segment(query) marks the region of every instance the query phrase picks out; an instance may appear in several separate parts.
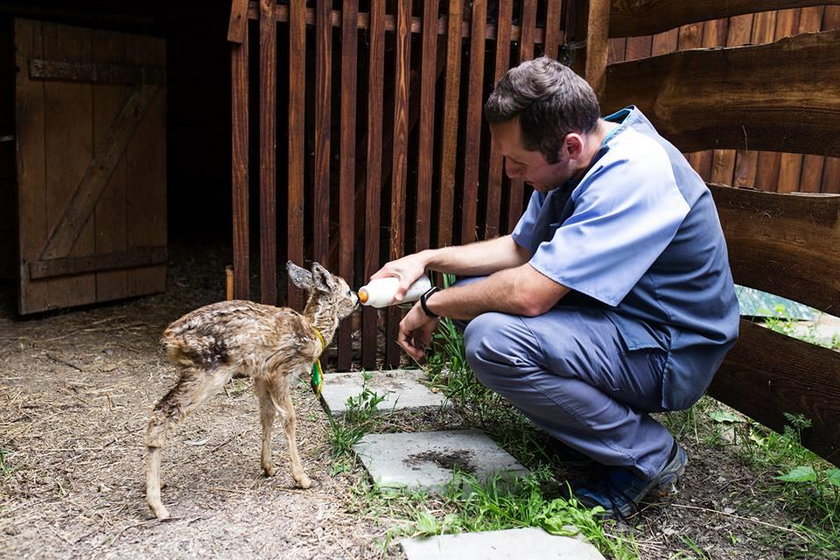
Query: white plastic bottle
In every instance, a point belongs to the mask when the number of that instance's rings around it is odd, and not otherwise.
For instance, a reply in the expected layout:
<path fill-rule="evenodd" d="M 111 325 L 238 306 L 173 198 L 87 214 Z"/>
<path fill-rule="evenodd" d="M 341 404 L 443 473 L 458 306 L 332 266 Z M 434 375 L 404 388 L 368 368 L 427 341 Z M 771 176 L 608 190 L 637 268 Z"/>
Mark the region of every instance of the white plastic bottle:
<path fill-rule="evenodd" d="M 406 303 L 416 301 L 420 296 L 431 288 L 431 281 L 427 276 L 423 275 L 412 284 L 407 291 L 403 299 L 399 302 L 394 301 L 394 297 L 396 293 L 399 283 L 399 279 L 395 277 L 386 277 L 373 280 L 358 290 L 359 301 L 364 305 L 380 308 L 399 303 Z"/>

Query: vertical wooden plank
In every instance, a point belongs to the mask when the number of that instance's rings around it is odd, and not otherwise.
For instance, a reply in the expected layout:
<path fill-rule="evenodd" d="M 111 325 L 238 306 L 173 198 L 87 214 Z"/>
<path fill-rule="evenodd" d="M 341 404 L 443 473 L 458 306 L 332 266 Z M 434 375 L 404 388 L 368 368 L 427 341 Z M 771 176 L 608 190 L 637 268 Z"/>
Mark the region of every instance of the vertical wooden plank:
<path fill-rule="evenodd" d="M 822 30 L 827 31 L 834 30 L 840 28 L 840 6 L 834 5 L 825 6 L 823 19 Z"/>
<path fill-rule="evenodd" d="M 627 38 L 614 38 L 610 40 L 609 49 L 608 64 L 611 64 L 621 62 L 625 60 L 625 55 L 627 42 Z"/>
<path fill-rule="evenodd" d="M 95 254 L 103 254 L 125 251 L 127 246 L 126 162 L 124 156 L 117 164 L 95 207 L 94 220 L 96 226 L 95 245 Z M 93 84 L 93 146 L 99 147 L 113 120 L 120 112 L 129 95 L 128 88 L 121 84 Z M 95 30 L 92 33 L 92 62 L 103 64 L 125 64 L 126 35 L 114 32 Z M 96 301 L 105 301 L 126 297 L 128 293 L 128 272 L 123 270 L 96 272 Z"/>
<path fill-rule="evenodd" d="M 156 93 L 125 152 L 127 201 L 129 206 L 128 247 L 167 247 L 166 178 L 166 86 L 161 86 Z M 126 60 L 128 64 L 149 65 L 165 68 L 166 62 L 165 40 L 157 38 L 132 35 L 126 41 Z M 140 295 L 166 290 L 166 265 L 162 265 L 133 269 L 129 272 L 129 291 L 131 295 Z"/>
<path fill-rule="evenodd" d="M 734 181 L 736 154 L 735 150 L 714 150 L 711 175 L 711 182 L 733 185 Z M 749 42 L 752 30 L 753 18 L 752 13 L 747 15 L 737 16 L 729 18 L 727 33 L 726 46 L 736 46 L 743 45 Z"/>
<path fill-rule="evenodd" d="M 679 29 L 674 29 L 665 32 L 659 33 L 653 36 L 652 42 L 651 55 L 656 56 L 673 52 L 677 50 L 677 47 L 679 35 Z"/>
<path fill-rule="evenodd" d="M 341 90 L 340 109 L 341 113 L 339 209 L 339 273 L 353 286 L 355 223 L 355 208 L 356 114 L 357 76 L 358 26 L 358 6 L 356 2 L 344 2 L 342 14 L 341 77 Z M 339 328 L 337 365 L 340 371 L 349 371 L 352 360 L 351 321 L 344 321 Z"/>
<path fill-rule="evenodd" d="M 520 45 L 520 50 L 519 63 L 534 58 L 534 43 L 536 39 L 536 35 L 537 9 L 538 9 L 537 0 L 522 0 L 522 6 Z"/>
<path fill-rule="evenodd" d="M 470 62 L 468 82 L 464 161 L 463 190 L 461 230 L 461 243 L 469 243 L 477 240 L 476 226 L 477 222 L 476 211 L 477 207 L 479 163 L 481 146 L 484 68 L 485 52 L 485 38 L 487 7 L 487 0 L 475 0 L 472 5 L 470 45 Z"/>
<path fill-rule="evenodd" d="M 248 174 L 249 170 L 248 143 L 249 132 L 248 113 L 248 26 L 245 24 L 244 39 L 240 44 L 232 44 L 231 94 L 232 98 L 232 211 L 234 283 L 234 298 L 239 299 L 250 299 L 249 249 Z"/>
<path fill-rule="evenodd" d="M 392 180 L 391 229 L 389 257 L 393 259 L 403 256 L 405 249 L 404 223 L 407 173 L 407 156 L 409 121 L 410 52 L 412 0 L 406 0 L 398 3 L 396 18 L 396 62 L 395 89 Z M 399 365 L 400 352 L 396 342 L 400 312 L 397 307 L 389 307 L 387 313 L 387 325 L 385 366 L 391 368 Z"/>
<path fill-rule="evenodd" d="M 500 232 L 502 186 L 504 181 L 504 160 L 495 145 L 491 142 L 488 174 L 487 197 L 487 207 L 485 223 L 485 239 L 497 237 Z M 494 82 L 499 80 L 510 66 L 510 35 L 513 5 L 513 0 L 499 0 L 497 19 L 497 34 L 495 56 Z M 559 27 L 559 13 L 555 24 Z"/>
<path fill-rule="evenodd" d="M 29 281 L 27 263 L 37 259 L 48 238 L 47 219 L 45 145 L 45 82 L 30 80 L 27 72 L 16 72 L 15 100 L 15 128 L 17 168 L 18 210 L 18 244 L 20 262 L 18 312 L 23 314 L 46 309 L 50 301 L 50 280 Z M 41 22 L 16 19 L 15 27 L 16 67 L 27 68 L 29 58 L 43 58 L 43 31 Z"/>
<path fill-rule="evenodd" d="M 821 156 L 811 155 L 804 155 L 802 159 L 802 163 L 800 175 L 798 178 L 798 191 L 805 192 L 816 193 L 821 192 L 822 180 L 825 158 Z"/>
<path fill-rule="evenodd" d="M 305 132 L 306 50 L 305 38 L 306 28 L 306 0 L 292 0 L 289 7 L 289 54 L 288 163 L 287 226 L 288 230 L 287 249 L 287 258 L 300 266 L 304 266 L 304 197 Z M 287 305 L 297 310 L 303 310 L 303 294 L 287 278 Z"/>
<path fill-rule="evenodd" d="M 277 56 L 276 47 L 277 25 L 275 15 L 276 0 L 260 0 L 259 38 L 260 46 L 259 52 L 260 82 L 259 104 L 260 110 L 260 253 L 260 299 L 263 304 L 277 305 L 277 268 L 276 169 L 276 77 Z"/>
<path fill-rule="evenodd" d="M 702 43 L 702 38 L 704 31 L 704 22 L 699 22 L 685 25 L 678 28 L 678 35 L 677 48 L 680 50 L 686 50 L 700 47 Z"/>
<path fill-rule="evenodd" d="M 432 197 L 434 149 L 435 141 L 434 132 L 437 67 L 437 29 L 439 0 L 428 0 L 423 3 L 422 47 L 421 60 L 418 173 L 417 186 L 417 203 L 416 250 L 427 249 L 430 245 L 431 201 Z"/>
<path fill-rule="evenodd" d="M 726 18 L 706 21 L 703 30 L 703 34 L 702 47 L 717 47 L 726 45 L 726 40 L 729 20 Z"/>
<path fill-rule="evenodd" d="M 533 56 L 533 46 L 535 35 L 537 5 L 535 0 L 523 0 L 522 4 L 521 21 L 520 29 L 519 62 L 530 60 Z M 507 222 L 507 230 L 512 231 L 521 216 L 523 210 L 525 191 L 525 186 L 522 179 L 517 178 L 508 181 L 509 188 Z"/>
<path fill-rule="evenodd" d="M 790 192 L 794 191 L 811 192 L 819 192 L 822 175 L 824 158 L 820 156 L 813 156 L 798 154 L 782 154 L 780 159 L 778 189 L 779 192 Z M 820 6 L 813 6 L 800 9 L 796 33 L 807 33 L 819 31 L 821 27 L 824 8 Z"/>
<path fill-rule="evenodd" d="M 625 60 L 630 61 L 637 60 L 649 57 L 651 53 L 653 36 L 640 36 L 638 37 L 630 37 L 627 39 L 626 56 Z"/>
<path fill-rule="evenodd" d="M 765 190 L 776 191 L 780 190 L 782 154 L 778 152 L 762 152 L 758 156 L 756 182 L 756 186 Z M 795 34 L 798 26 L 799 14 L 799 9 L 777 10 L 773 40 L 778 40 Z M 781 190 L 785 192 L 796 189 L 796 185 L 787 184 Z M 800 167 L 801 163 L 792 163 L 789 157 L 786 163 L 786 167 Z M 786 169 L 786 175 L 793 171 Z M 800 171 L 796 169 L 797 177 Z"/>
<path fill-rule="evenodd" d="M 544 54 L 551 58 L 557 59 L 559 47 L 563 40 L 563 33 L 561 29 L 561 21 L 562 5 L 561 0 L 548 0 L 546 4 L 545 34 L 544 45 Z M 498 33 L 502 32 L 502 22 L 500 17 L 498 20 Z M 499 12 L 502 13 L 501 0 L 499 3 Z M 507 32 L 509 38 L 509 24 Z"/>
<path fill-rule="evenodd" d="M 369 278 L 379 267 L 380 239 L 380 213 L 383 121 L 383 82 L 385 19 L 385 0 L 371 0 L 370 6 L 368 100 L 368 136 L 366 166 L 365 239 L 364 259 L 365 279 Z M 378 329 L 378 311 L 370 307 L 363 307 L 362 328 L 362 366 L 366 369 L 375 369 L 377 365 Z"/>
<path fill-rule="evenodd" d="M 87 83 L 46 80 L 45 87 L 46 159 L 47 216 L 50 231 L 57 227 L 59 219 L 92 159 L 93 153 L 93 122 L 92 85 Z M 62 25 L 44 24 L 44 58 L 56 60 L 69 60 L 87 63 L 91 57 L 91 30 Z M 57 308 L 95 302 L 95 275 L 91 273 L 61 279 L 52 285 L 50 307 Z M 88 220 L 68 256 L 88 256 L 94 253 L 94 220 Z"/>
<path fill-rule="evenodd" d="M 840 193 L 840 158 L 834 157 L 826 157 L 824 163 L 823 178 L 821 192 L 826 193 Z"/>
<path fill-rule="evenodd" d="M 747 134 L 744 139 L 744 149 L 737 150 L 734 182 L 734 186 L 742 187 L 747 186 L 756 186 L 763 189 L 765 185 L 755 184 L 758 173 L 758 152 L 749 148 L 749 138 Z M 772 42 L 775 30 L 776 12 L 764 12 L 754 15 L 751 43 L 760 44 Z"/>
<path fill-rule="evenodd" d="M 728 21 L 727 19 L 718 19 L 704 22 L 703 27 L 701 46 L 706 48 L 723 46 L 725 44 Z M 711 180 L 714 153 L 711 149 L 691 154 L 689 160 L 694 168 L 705 181 Z"/>
<path fill-rule="evenodd" d="M 599 99 L 604 91 L 606 76 L 606 68 L 608 56 L 608 40 L 610 0 L 589 0 L 589 25 L 587 37 L 587 46 L 585 78 L 589 82 Z"/>
<path fill-rule="evenodd" d="M 315 29 L 316 33 L 315 64 L 316 93 L 315 102 L 315 157 L 314 180 L 314 217 L 313 260 L 318 261 L 326 267 L 330 268 L 329 257 L 330 176 L 331 146 L 331 90 L 332 44 L 331 1 L 316 2 L 316 16 Z"/>
<path fill-rule="evenodd" d="M 439 247 L 451 245 L 455 242 L 453 238 L 453 215 L 458 129 L 461 62 L 461 28 L 463 17 L 461 0 L 449 0 L 448 13 L 446 71 L 441 142 L 441 155 L 439 188 L 440 194 L 438 234 L 436 245 Z"/>
<path fill-rule="evenodd" d="M 821 192 L 828 193 L 840 193 L 840 158 L 834 157 L 826 157 L 824 161 Z M 840 29 L 840 6 L 831 5 L 833 6 L 825 6 L 822 28 L 823 31 L 827 31 Z"/>

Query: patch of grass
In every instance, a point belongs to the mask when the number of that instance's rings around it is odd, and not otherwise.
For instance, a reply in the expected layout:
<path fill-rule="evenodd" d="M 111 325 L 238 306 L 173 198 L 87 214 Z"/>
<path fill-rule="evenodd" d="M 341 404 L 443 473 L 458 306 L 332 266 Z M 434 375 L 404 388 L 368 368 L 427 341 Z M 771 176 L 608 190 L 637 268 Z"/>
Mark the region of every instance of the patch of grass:
<path fill-rule="evenodd" d="M 0 476 L 4 477 L 4 478 L 9 476 L 21 468 L 20 466 L 14 466 L 10 465 L 7 461 L 7 456 L 11 455 L 12 451 L 5 449 L 0 449 Z"/>
<path fill-rule="evenodd" d="M 418 508 L 411 523 L 393 530 L 390 536 L 429 536 L 450 533 L 487 531 L 526 527 L 539 527 L 551 534 L 567 536 L 582 535 L 602 552 L 612 558 L 626 560 L 639 558 L 639 551 L 632 539 L 609 534 L 605 529 L 606 524 L 598 517 L 603 510 L 599 507 L 589 509 L 584 507 L 573 498 L 547 498 L 543 490 L 549 481 L 544 473 L 537 473 L 517 481 L 515 486 L 508 482 L 496 478 L 481 484 L 474 476 L 460 473 L 454 477 L 444 498 L 446 507 L 431 511 L 427 509 Z"/>
<path fill-rule="evenodd" d="M 765 317 L 763 322 L 764 326 L 776 332 L 816 345 L 829 348 L 835 350 L 840 350 L 840 335 L 836 334 L 829 340 L 820 336 L 817 326 L 816 321 L 800 321 L 794 318 L 792 314 L 783 304 L 778 304 L 772 311 L 765 309 L 761 310 L 772 315 Z"/>
<path fill-rule="evenodd" d="M 835 468 L 801 445 L 802 435 L 812 423 L 802 415 L 786 414 L 787 424 L 781 434 L 743 416 L 732 412 L 713 399 L 704 396 L 690 411 L 666 415 L 666 423 L 672 430 L 694 435 L 696 441 L 702 445 L 732 446 L 738 458 L 754 472 L 757 481 L 764 481 L 760 499 L 764 509 L 770 501 L 794 521 L 791 527 L 808 540 L 803 558 L 811 558 L 816 550 L 821 558 L 840 558 L 840 469 Z M 692 551 L 691 557 L 696 557 L 696 551 Z"/>
<path fill-rule="evenodd" d="M 352 446 L 371 430 L 374 425 L 378 410 L 378 405 L 385 400 L 385 396 L 376 393 L 366 386 L 367 382 L 372 376 L 370 372 L 362 371 L 363 389 L 361 393 L 347 398 L 347 410 L 343 416 L 336 418 L 332 415 L 328 416 L 330 425 L 329 438 L 333 463 L 333 474 L 347 470 L 349 467 L 346 461 L 352 450 Z"/>

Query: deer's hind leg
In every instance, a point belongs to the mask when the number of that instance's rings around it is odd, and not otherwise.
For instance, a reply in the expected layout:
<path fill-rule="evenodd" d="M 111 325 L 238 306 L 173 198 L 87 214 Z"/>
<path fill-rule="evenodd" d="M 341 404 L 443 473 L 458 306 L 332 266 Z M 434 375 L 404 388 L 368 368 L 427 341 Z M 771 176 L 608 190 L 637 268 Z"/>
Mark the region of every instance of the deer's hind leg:
<path fill-rule="evenodd" d="M 273 420 L 278 412 L 280 415 L 286 437 L 292 476 L 299 487 L 304 488 L 311 488 L 311 481 L 304 471 L 301 462 L 296 442 L 296 417 L 291 398 L 287 376 L 282 378 L 272 378 L 259 380 L 255 385 L 259 398 L 263 428 L 262 465 L 264 472 L 271 477 L 276 471 L 271 460 L 271 436 Z"/>
<path fill-rule="evenodd" d="M 156 517 L 164 519 L 169 517 L 169 513 L 162 503 L 160 492 L 160 470 L 163 448 L 169 435 L 174 432 L 187 415 L 213 395 L 219 392 L 230 378 L 232 373 L 221 368 L 211 371 L 191 366 L 183 371 L 177 384 L 155 407 L 149 419 L 146 436 L 147 453 L 146 472 L 146 492 L 147 502 Z"/>

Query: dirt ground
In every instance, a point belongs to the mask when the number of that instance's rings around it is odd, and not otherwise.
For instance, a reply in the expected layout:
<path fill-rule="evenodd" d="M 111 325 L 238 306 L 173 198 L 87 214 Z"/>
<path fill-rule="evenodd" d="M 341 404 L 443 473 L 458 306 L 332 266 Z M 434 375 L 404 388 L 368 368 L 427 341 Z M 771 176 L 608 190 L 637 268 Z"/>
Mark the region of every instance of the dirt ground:
<path fill-rule="evenodd" d="M 203 251 L 200 255 L 173 251 L 168 292 L 127 302 L 19 321 L 13 319 L 13 293 L 6 291 L 0 322 L 0 449 L 6 451 L 0 489 L 0 558 L 195 558 L 357 558 L 382 557 L 382 547 L 375 540 L 383 536 L 387 521 L 346 513 L 353 473 L 330 477 L 326 416 L 305 382 L 298 385 L 294 398 L 298 414 L 298 437 L 305 468 L 317 485 L 311 490 L 296 489 L 286 468 L 285 443 L 277 432 L 274 447 L 279 475 L 265 479 L 259 467 L 259 417 L 250 386 L 241 381 L 202 407 L 185 423 L 165 452 L 163 467 L 163 499 L 176 519 L 163 523 L 153 520 L 144 501 L 143 465 L 145 424 L 151 407 L 174 384 L 175 372 L 158 348 L 159 335 L 167 324 L 191 308 L 223 298 L 224 251 Z"/>
<path fill-rule="evenodd" d="M 395 544 L 384 550 L 381 543 L 387 529 L 405 521 L 357 511 L 353 489 L 365 476 L 358 468 L 331 476 L 326 416 L 305 382 L 293 394 L 298 413 L 298 438 L 305 468 L 316 484 L 310 491 L 294 488 L 281 435 L 275 432 L 276 478 L 264 478 L 259 467 L 259 423 L 256 404 L 248 384 L 236 381 L 187 420 L 163 454 L 163 500 L 175 518 L 163 523 L 152 518 L 144 500 L 143 462 L 145 425 L 150 408 L 173 384 L 176 370 L 166 362 L 157 342 L 164 326 L 190 309 L 223 298 L 224 249 L 172 249 L 168 292 L 126 302 L 20 320 L 13 318 L 13 290 L 0 293 L 0 396 L 0 558 L 219 558 L 350 559 L 403 557 Z M 633 528 L 643 558 L 733 558 L 746 559 L 819 558 L 789 526 L 791 521 L 780 505 L 763 500 L 763 483 L 739 464 L 731 450 L 685 442 L 693 460 L 681 492 L 670 507 L 652 507 Z"/>

